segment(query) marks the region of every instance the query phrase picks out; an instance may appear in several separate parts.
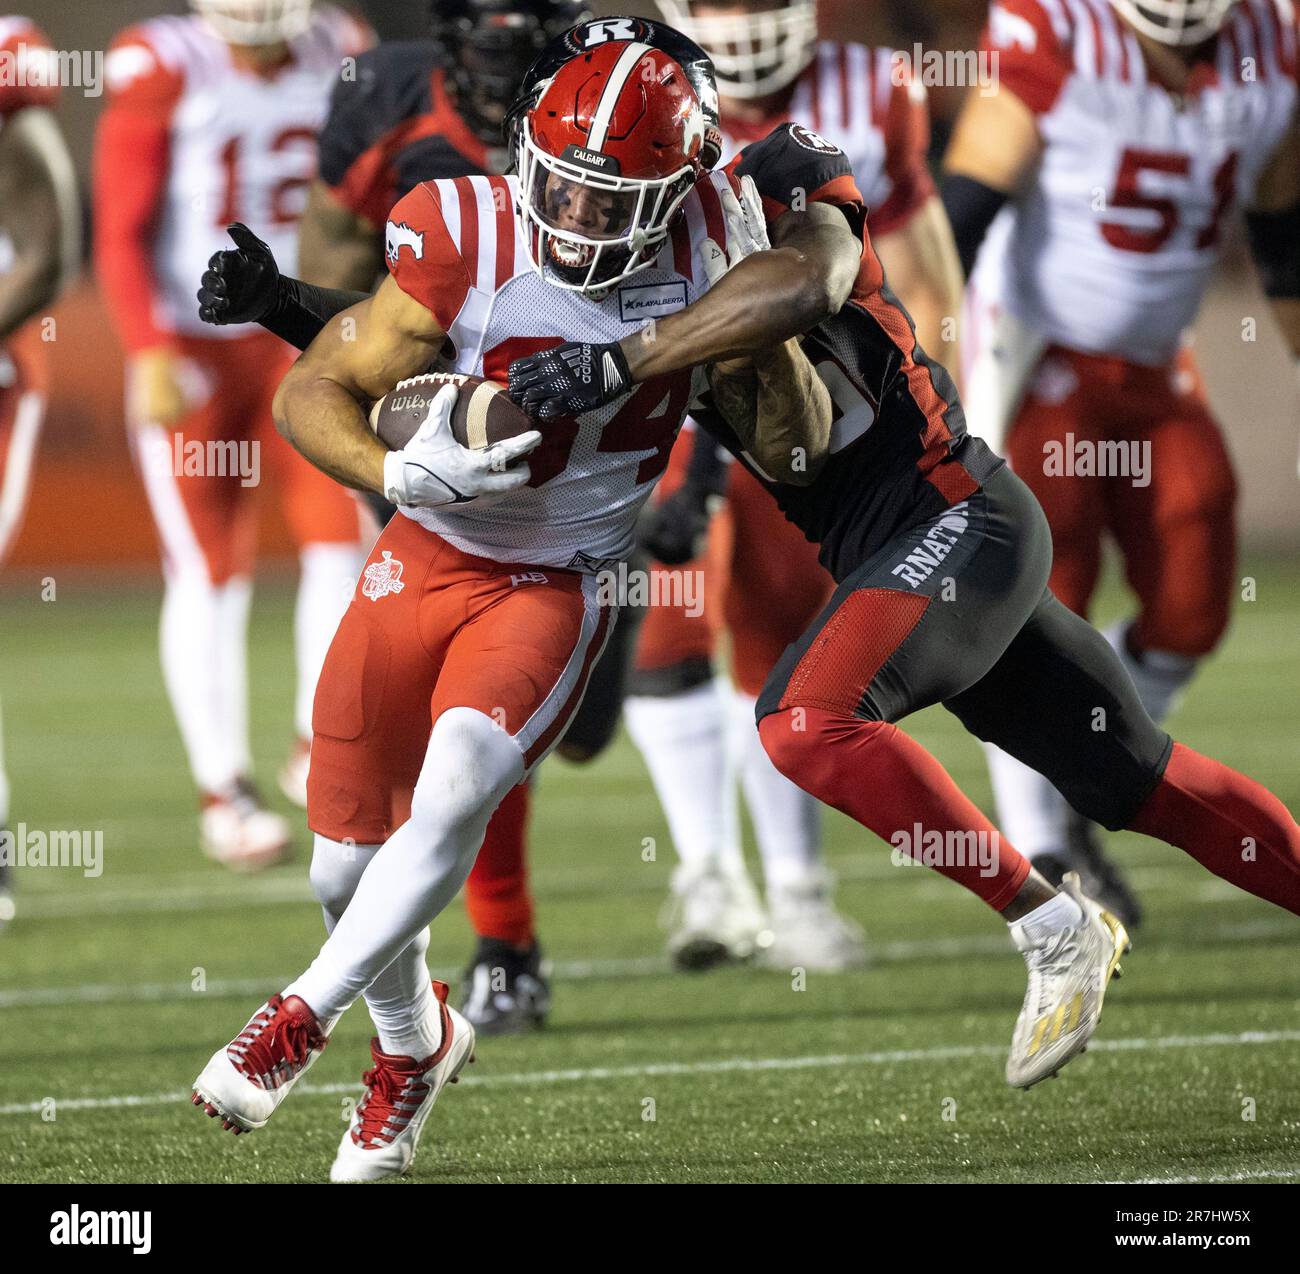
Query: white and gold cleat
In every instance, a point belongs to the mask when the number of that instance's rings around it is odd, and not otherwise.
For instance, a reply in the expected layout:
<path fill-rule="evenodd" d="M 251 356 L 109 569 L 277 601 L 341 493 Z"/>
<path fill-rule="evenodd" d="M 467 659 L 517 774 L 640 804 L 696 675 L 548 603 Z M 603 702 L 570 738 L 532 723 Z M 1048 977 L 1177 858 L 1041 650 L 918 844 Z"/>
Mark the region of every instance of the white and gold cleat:
<path fill-rule="evenodd" d="M 1123 924 L 1082 893 L 1077 873 L 1065 874 L 1060 889 L 1074 900 L 1084 914 L 1080 925 L 1043 935 L 1034 933 L 1032 925 L 1020 920 L 1011 926 L 1011 937 L 1026 959 L 1029 980 L 1025 1000 L 1015 1028 L 1006 1068 L 1007 1083 L 1023 1089 L 1053 1075 L 1085 1049 L 1098 1024 L 1109 980 L 1120 975 L 1120 959 L 1132 946 Z"/>

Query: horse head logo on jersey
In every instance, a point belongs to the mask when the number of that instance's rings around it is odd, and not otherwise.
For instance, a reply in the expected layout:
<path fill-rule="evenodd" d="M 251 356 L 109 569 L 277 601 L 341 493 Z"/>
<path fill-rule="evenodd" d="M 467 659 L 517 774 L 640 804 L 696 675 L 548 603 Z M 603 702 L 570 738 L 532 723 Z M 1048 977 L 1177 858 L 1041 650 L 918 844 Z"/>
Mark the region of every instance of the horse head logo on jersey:
<path fill-rule="evenodd" d="M 517 211 L 533 265 L 550 284 L 597 298 L 605 296 L 616 283 L 653 264 L 684 199 L 702 173 L 707 118 L 684 67 L 667 53 L 640 40 L 604 40 L 560 65 L 522 115 L 516 138 L 519 181 Z"/>
<path fill-rule="evenodd" d="M 390 551 L 383 549 L 381 561 L 368 564 L 363 572 L 362 594 L 374 603 L 387 595 L 400 593 L 405 587 L 402 577 L 404 567 L 401 561 L 394 560 Z"/>
<path fill-rule="evenodd" d="M 423 259 L 424 251 L 424 234 L 413 230 L 406 222 L 398 223 L 388 221 L 386 225 L 385 244 L 388 261 L 396 263 L 402 246 L 409 248 L 416 260 Z"/>

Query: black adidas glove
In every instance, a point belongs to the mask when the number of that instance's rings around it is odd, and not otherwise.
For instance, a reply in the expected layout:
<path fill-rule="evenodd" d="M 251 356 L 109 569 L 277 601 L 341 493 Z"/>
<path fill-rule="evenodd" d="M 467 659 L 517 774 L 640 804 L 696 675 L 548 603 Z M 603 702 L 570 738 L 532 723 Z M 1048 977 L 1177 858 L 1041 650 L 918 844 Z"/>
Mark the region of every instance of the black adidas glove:
<path fill-rule="evenodd" d="M 227 228 L 237 250 L 222 250 L 211 256 L 197 295 L 200 317 L 205 323 L 220 325 L 259 322 L 274 310 L 279 300 L 279 269 L 269 246 L 258 238 L 246 225 L 236 222 Z"/>
<path fill-rule="evenodd" d="M 543 419 L 581 415 L 613 401 L 631 388 L 631 377 L 625 356 L 617 343 L 570 342 L 552 349 L 515 360 L 508 370 L 508 388 L 511 399 L 530 415 Z"/>

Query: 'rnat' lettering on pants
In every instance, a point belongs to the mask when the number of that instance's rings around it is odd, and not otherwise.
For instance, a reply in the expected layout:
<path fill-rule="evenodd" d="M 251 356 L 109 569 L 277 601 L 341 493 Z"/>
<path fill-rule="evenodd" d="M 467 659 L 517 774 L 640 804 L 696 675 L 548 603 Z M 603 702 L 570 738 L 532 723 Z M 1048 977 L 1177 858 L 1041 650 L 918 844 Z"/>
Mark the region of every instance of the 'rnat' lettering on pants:
<path fill-rule="evenodd" d="M 914 589 L 924 583 L 949 554 L 969 525 L 967 500 L 951 506 L 927 531 L 921 543 L 907 554 L 903 561 L 891 568 L 891 573 Z"/>

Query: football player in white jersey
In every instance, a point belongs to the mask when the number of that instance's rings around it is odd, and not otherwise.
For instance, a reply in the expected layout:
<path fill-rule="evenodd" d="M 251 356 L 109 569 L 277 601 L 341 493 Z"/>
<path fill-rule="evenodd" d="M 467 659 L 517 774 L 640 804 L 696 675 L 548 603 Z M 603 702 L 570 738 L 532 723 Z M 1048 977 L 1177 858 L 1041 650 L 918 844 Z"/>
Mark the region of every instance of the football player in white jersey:
<path fill-rule="evenodd" d="M 251 780 L 246 673 L 246 633 L 251 591 L 257 490 L 264 476 L 273 479 L 286 520 L 300 550 L 301 575 L 295 621 L 297 684 L 294 755 L 308 743 L 314 683 L 359 561 L 361 528 L 356 500 L 292 452 L 271 426 L 270 400 L 295 351 L 254 325 L 213 328 L 200 323 L 192 305 L 193 281 L 233 220 L 246 221 L 271 242 L 282 261 L 294 259 L 296 227 L 315 168 L 316 136 L 344 59 L 363 50 L 369 33 L 339 9 L 302 0 L 194 0 L 190 16 L 160 17 L 127 29 L 112 43 L 106 64 L 110 98 L 100 124 L 95 157 L 96 262 L 101 285 L 129 360 L 127 409 L 132 442 L 162 543 L 165 581 L 161 634 L 162 669 L 200 799 L 200 841 L 205 852 L 235 870 L 254 870 L 280 859 L 290 842 L 287 820 L 265 808 Z"/>
<path fill-rule="evenodd" d="M 79 260 L 80 215 L 73 164 L 50 110 L 57 99 L 57 69 L 47 36 L 26 17 L 0 15 L 0 51 L 18 72 L 0 84 L 0 473 L 0 565 L 17 537 L 28 498 L 38 437 L 45 408 L 48 346 L 32 321 L 53 302 Z M 14 904 L 9 884 L 11 866 L 0 861 L 0 930 L 14 917 Z M 3 759 L 3 738 L 0 734 L 0 833 L 8 820 L 10 792 Z"/>
<path fill-rule="evenodd" d="M 332 933 L 311 968 L 259 1010 L 232 1043 L 216 1052 L 196 1082 L 194 1102 L 238 1132 L 261 1126 L 324 1046 L 336 1020 L 363 993 L 378 1030 L 364 1097 L 339 1148 L 331 1180 L 374 1180 L 406 1170 L 435 1097 L 471 1058 L 475 1034 L 425 967 L 428 923 L 453 899 L 470 869 L 494 806 L 550 751 L 576 708 L 614 616 L 596 574 L 631 551 L 636 516 L 660 474 L 699 379 L 685 361 L 636 384 L 620 339 L 639 341 L 647 306 L 664 323 L 710 289 L 722 266 L 766 244 L 761 210 L 742 211 L 728 176 L 703 170 L 704 111 L 682 68 L 664 53 L 633 40 L 612 40 L 577 55 L 545 82 L 517 131 L 517 177 L 470 177 L 421 183 L 389 215 L 388 278 L 373 297 L 332 320 L 280 387 L 276 421 L 302 452 L 342 482 L 387 494 L 401 510 L 381 536 L 328 655 L 317 693 L 308 816 L 317 839 L 311 875 Z M 804 235 L 788 252 L 758 253 L 719 288 L 721 304 L 686 315 L 693 359 L 730 361 L 763 352 L 762 375 L 786 374 L 786 390 L 768 413 L 771 435 L 744 425 L 757 461 L 796 478 L 788 431 L 809 428 L 829 439 L 831 400 L 791 338 L 839 308 L 854 285 L 862 249 L 843 215 L 796 217 Z M 459 446 L 449 429 L 452 389 L 440 393 L 423 427 L 403 451 L 387 452 L 368 427 L 363 404 L 424 369 L 451 344 L 451 369 L 512 382 L 512 395 L 528 407 L 531 393 L 512 371 L 521 360 L 583 388 L 582 348 L 603 348 L 593 369 L 609 401 L 594 410 L 547 417 L 535 429 L 478 452 Z"/>
<path fill-rule="evenodd" d="M 755 701 L 778 658 L 823 606 L 832 591 L 832 579 L 817 561 L 817 548 L 788 522 L 745 468 L 724 463 L 709 475 L 707 454 L 691 459 L 693 444 L 712 454 L 717 448 L 696 432 L 684 433 L 646 529 L 646 548 L 674 568 L 684 566 L 706 579 L 707 607 L 653 605 L 643 623 L 625 719 L 652 775 L 682 864 L 674 875 L 669 950 L 676 963 L 693 969 L 755 953 L 775 967 L 839 969 L 862 963 L 867 953 L 862 931 L 832 905 L 832 879 L 822 863 L 820 804 L 777 771 L 760 744 L 755 722 Z M 956 366 L 955 319 L 960 306 L 961 274 L 950 231 L 925 163 L 930 126 L 924 94 L 892 50 L 818 40 L 815 0 L 659 0 L 666 20 L 701 45 L 715 63 L 725 163 L 787 121 L 802 126 L 792 134 L 810 152 L 844 150 L 868 207 L 871 236 L 892 288 L 913 316 L 921 346 L 941 365 Z M 762 860 L 767 908 L 765 916 L 741 859 L 732 770 L 745 796 Z M 690 560 L 718 488 L 726 493 L 726 511 L 704 556 Z M 712 658 L 720 626 L 730 638 L 731 691 L 715 680 Z"/>
<path fill-rule="evenodd" d="M 943 194 L 970 279 L 963 346 L 968 362 L 964 398 L 971 427 L 1005 453 L 1047 512 L 1055 540 L 1051 588 L 1069 608 L 1086 617 L 1098 576 L 1103 534 L 1117 542 L 1139 612 L 1106 632 L 1156 722 L 1166 717 L 1199 663 L 1219 643 L 1228 622 L 1235 575 L 1234 479 L 1230 458 L 1184 341 L 1220 254 L 1225 220 L 1243 208 L 1261 278 L 1287 343 L 1300 358 L 1300 125 L 1297 121 L 1297 24 L 1291 0 L 997 0 L 991 11 L 984 45 L 999 58 L 1000 91 L 969 97 L 950 143 Z M 1099 849 L 1095 836 L 1040 774 L 994 748 L 989 758 L 1004 830 L 1050 880 L 1080 869 L 1087 890 L 1131 924 L 1140 915 L 1137 901 Z"/>

